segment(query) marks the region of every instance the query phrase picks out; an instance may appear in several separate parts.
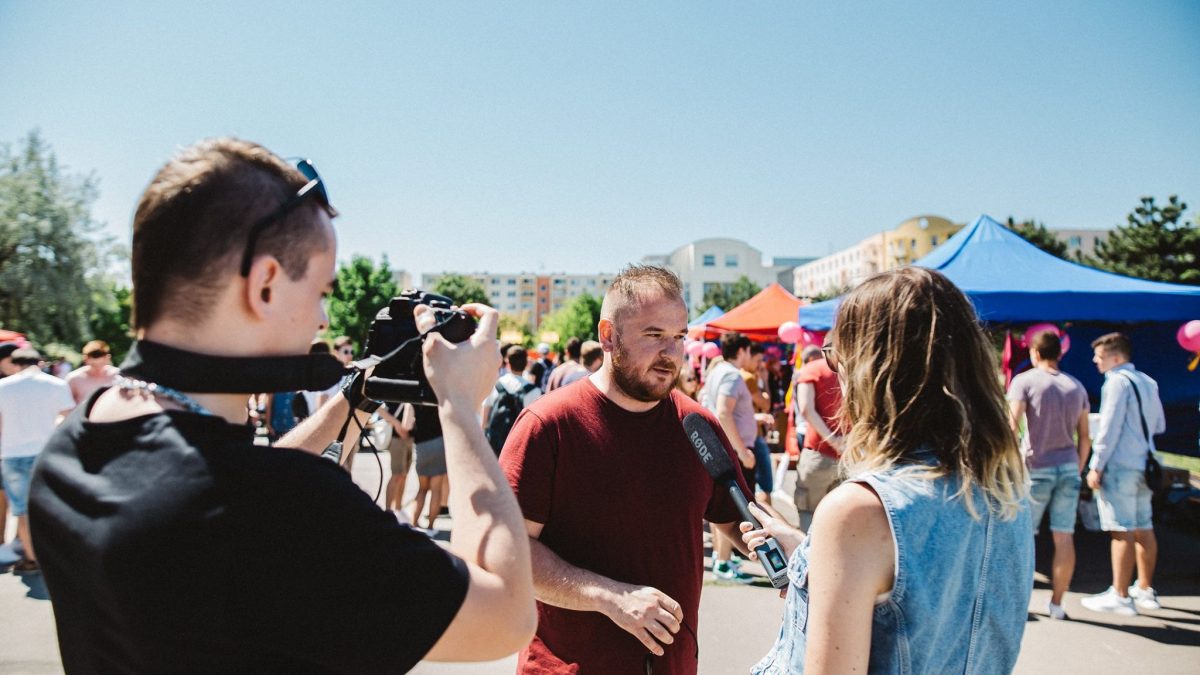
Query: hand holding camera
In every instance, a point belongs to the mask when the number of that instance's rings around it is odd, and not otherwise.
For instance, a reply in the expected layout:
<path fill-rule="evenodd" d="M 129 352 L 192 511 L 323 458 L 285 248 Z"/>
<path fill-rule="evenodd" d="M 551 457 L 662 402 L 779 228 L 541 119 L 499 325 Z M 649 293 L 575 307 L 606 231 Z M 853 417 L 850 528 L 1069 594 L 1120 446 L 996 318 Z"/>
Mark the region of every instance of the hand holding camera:
<path fill-rule="evenodd" d="M 471 409 L 478 408 L 494 385 L 500 362 L 499 346 L 496 337 L 499 316 L 497 310 L 480 304 L 467 304 L 460 310 L 478 319 L 478 328 L 464 341 L 454 342 L 435 332 L 430 332 L 423 346 L 425 375 L 438 401 L 464 405 Z M 423 305 L 417 308 L 418 327 L 434 321 L 435 310 Z"/>

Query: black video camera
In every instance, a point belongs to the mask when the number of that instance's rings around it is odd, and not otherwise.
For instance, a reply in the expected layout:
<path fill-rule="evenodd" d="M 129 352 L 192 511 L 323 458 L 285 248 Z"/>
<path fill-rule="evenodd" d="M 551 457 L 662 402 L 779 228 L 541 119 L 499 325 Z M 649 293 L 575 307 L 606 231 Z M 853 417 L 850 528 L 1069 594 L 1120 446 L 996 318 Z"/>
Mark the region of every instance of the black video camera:
<path fill-rule="evenodd" d="M 365 384 L 365 393 L 368 398 L 388 402 L 406 402 L 415 404 L 436 405 L 437 399 L 425 375 L 422 348 L 425 337 L 418 332 L 413 310 L 419 305 L 426 305 L 432 308 L 436 323 L 429 332 L 437 332 L 450 342 L 457 343 L 467 340 L 475 331 L 476 321 L 470 314 L 453 308 L 453 301 L 448 297 L 408 288 L 377 313 L 369 331 L 366 347 L 367 355 L 382 358 Z"/>

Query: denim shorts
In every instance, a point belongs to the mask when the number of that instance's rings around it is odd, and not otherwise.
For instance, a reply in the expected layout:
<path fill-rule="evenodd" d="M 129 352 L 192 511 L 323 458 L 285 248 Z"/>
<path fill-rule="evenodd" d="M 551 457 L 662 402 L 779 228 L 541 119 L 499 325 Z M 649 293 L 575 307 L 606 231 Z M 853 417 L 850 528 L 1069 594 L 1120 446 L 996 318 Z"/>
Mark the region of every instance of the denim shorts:
<path fill-rule="evenodd" d="M 26 515 L 28 494 L 33 469 L 37 456 L 6 458 L 2 460 L 4 489 L 11 506 L 11 515 L 18 517 Z"/>
<path fill-rule="evenodd" d="M 1120 532 L 1152 529 L 1151 491 L 1146 484 L 1144 470 L 1111 467 L 1102 472 L 1101 488 L 1095 493 L 1102 530 Z"/>
<path fill-rule="evenodd" d="M 1079 464 L 1075 461 L 1054 466 L 1030 469 L 1031 485 L 1031 513 L 1035 532 L 1039 529 L 1044 513 L 1048 508 L 1050 515 L 1050 532 L 1074 534 L 1081 483 Z"/>
<path fill-rule="evenodd" d="M 772 468 L 770 449 L 764 438 L 759 435 L 751 449 L 755 457 L 755 481 L 759 492 L 763 492 L 769 495 L 774 490 L 774 480 Z"/>

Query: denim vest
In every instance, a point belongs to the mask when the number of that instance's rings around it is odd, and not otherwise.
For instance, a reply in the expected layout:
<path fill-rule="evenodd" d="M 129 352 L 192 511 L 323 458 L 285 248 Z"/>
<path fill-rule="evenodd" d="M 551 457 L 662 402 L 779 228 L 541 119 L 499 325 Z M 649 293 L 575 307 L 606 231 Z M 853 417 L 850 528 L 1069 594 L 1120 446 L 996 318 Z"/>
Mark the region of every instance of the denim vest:
<path fill-rule="evenodd" d="M 893 470 L 856 477 L 852 480 L 870 485 L 881 498 L 891 526 L 896 555 L 894 586 L 889 599 L 876 604 L 873 615 L 869 664 L 870 673 L 1010 673 L 1016 662 L 1025 626 L 1033 579 L 1034 553 L 1029 507 L 1026 501 L 1015 520 L 1005 521 L 988 511 L 979 490 L 973 496 L 980 519 L 973 520 L 961 498 L 951 498 L 958 487 L 957 478 L 919 478 Z M 789 586 L 780 634 L 772 650 L 752 669 L 754 674 L 781 675 L 804 672 L 808 610 L 808 562 L 814 534 L 811 530 L 789 560 Z"/>

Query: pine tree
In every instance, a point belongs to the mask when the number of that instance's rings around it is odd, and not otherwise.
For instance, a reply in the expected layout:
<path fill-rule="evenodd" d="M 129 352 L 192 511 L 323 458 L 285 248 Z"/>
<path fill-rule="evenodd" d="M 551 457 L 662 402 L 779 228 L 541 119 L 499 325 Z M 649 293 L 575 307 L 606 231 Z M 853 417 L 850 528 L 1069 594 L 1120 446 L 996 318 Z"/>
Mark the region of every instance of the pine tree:
<path fill-rule="evenodd" d="M 1068 246 L 1060 240 L 1042 223 L 1027 219 L 1018 223 L 1011 215 L 1007 220 L 1005 226 L 1038 248 L 1057 257 L 1068 259 Z"/>
<path fill-rule="evenodd" d="M 1113 230 L 1106 240 L 1097 243 L 1095 261 L 1088 261 L 1096 266 L 1119 274 L 1164 282 L 1200 285 L 1200 227 L 1180 220 L 1188 206 L 1172 194 L 1164 206 L 1157 205 L 1153 197 L 1143 197 L 1140 204 L 1127 218 L 1127 223 Z"/>

